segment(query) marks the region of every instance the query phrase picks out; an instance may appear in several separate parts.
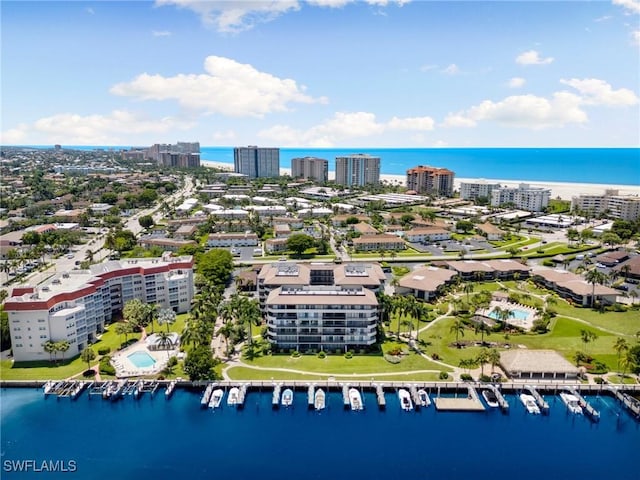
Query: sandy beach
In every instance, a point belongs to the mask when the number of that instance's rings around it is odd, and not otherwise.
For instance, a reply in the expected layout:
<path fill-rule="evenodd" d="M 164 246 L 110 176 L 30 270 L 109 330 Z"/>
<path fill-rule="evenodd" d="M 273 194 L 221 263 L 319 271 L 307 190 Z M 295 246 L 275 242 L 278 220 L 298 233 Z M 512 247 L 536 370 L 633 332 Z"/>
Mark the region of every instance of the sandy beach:
<path fill-rule="evenodd" d="M 569 200 L 574 196 L 583 194 L 590 195 L 596 195 L 603 194 L 606 189 L 613 189 L 618 190 L 620 195 L 635 195 L 640 196 L 640 186 L 581 183 L 517 180 L 490 179 L 486 178 L 481 180 L 493 183 L 498 183 L 505 186 L 512 187 L 516 187 L 521 183 L 526 183 L 533 187 L 541 187 L 551 189 L 551 197 Z M 402 175 L 380 174 L 381 180 L 402 185 L 406 185 L 406 176 Z M 214 167 L 229 170 L 233 170 L 233 165 L 221 162 L 205 161 L 201 161 L 204 166 Z M 480 180 L 477 178 L 458 178 L 456 177 L 454 181 L 454 189 L 459 190 L 461 182 L 470 182 Z M 281 168 L 280 173 L 284 175 L 291 175 L 291 169 L 287 168 Z M 329 171 L 329 180 L 335 179 L 335 171 Z"/>

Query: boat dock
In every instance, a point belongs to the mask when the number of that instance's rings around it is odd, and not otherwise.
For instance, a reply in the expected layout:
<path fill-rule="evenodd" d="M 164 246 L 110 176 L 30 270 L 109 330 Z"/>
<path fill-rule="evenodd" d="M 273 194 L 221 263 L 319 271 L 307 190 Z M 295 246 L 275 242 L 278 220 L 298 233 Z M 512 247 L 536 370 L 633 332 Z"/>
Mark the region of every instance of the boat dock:
<path fill-rule="evenodd" d="M 543 414 L 549 414 L 549 406 L 542 396 L 537 390 L 536 388 L 530 385 L 525 385 L 524 389 L 530 392 L 530 393 L 534 398 L 538 406 Z"/>
<path fill-rule="evenodd" d="M 237 408 L 243 408 L 246 396 L 248 389 L 248 384 L 242 384 L 239 389 L 238 398 L 236 404 Z"/>
<path fill-rule="evenodd" d="M 169 399 L 171 396 L 177 384 L 177 382 L 176 380 L 172 380 L 167 386 L 165 392 L 165 398 Z"/>
<path fill-rule="evenodd" d="M 279 407 L 281 392 L 281 388 L 282 388 L 281 384 L 275 384 L 274 387 L 272 398 L 272 408 L 276 409 Z"/>
<path fill-rule="evenodd" d="M 345 409 L 346 409 L 350 408 L 349 387 L 349 386 L 345 384 L 342 387 L 343 404 Z"/>
<path fill-rule="evenodd" d="M 620 391 L 617 387 L 610 386 L 606 389 L 613 393 L 616 398 L 637 418 L 640 418 L 640 401 L 636 399 L 628 394 Z"/>
<path fill-rule="evenodd" d="M 309 409 L 313 409 L 315 405 L 315 389 L 314 385 L 310 385 L 308 388 L 308 407 Z"/>
<path fill-rule="evenodd" d="M 493 391 L 497 399 L 498 403 L 500 407 L 503 412 L 508 412 L 509 408 L 509 404 L 502 394 L 502 392 L 494 385 L 489 384 L 491 385 L 487 385 L 488 388 Z"/>
<path fill-rule="evenodd" d="M 600 417 L 600 412 L 595 409 L 592 405 L 588 403 L 584 397 L 574 388 L 569 388 L 568 390 L 570 393 L 578 398 L 578 402 L 580 406 L 589 418 L 594 421 L 599 421 Z"/>
<path fill-rule="evenodd" d="M 485 407 L 479 399 L 477 392 L 474 387 L 469 385 L 467 388 L 467 397 L 440 397 L 440 391 L 434 401 L 437 411 L 484 411 Z"/>
<path fill-rule="evenodd" d="M 384 393 L 384 390 L 381 385 L 376 385 L 375 387 L 378 406 L 382 410 L 386 408 L 386 401 Z"/>
<path fill-rule="evenodd" d="M 214 388 L 216 385 L 216 383 L 208 383 L 200 402 L 202 408 L 203 407 L 207 407 L 212 393 Z"/>
<path fill-rule="evenodd" d="M 411 398 L 413 402 L 414 408 L 419 409 L 421 405 L 421 400 L 418 394 L 418 390 L 416 385 L 411 385 L 409 389 L 409 391 Z"/>

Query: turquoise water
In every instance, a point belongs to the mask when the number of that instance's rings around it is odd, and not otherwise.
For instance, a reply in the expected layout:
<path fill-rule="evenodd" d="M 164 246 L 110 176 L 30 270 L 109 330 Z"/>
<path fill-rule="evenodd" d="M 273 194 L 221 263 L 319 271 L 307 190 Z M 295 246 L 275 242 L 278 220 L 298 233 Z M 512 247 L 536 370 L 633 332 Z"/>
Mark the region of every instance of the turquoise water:
<path fill-rule="evenodd" d="M 153 366 L 156 362 L 154 358 L 146 352 L 140 351 L 136 351 L 126 357 L 138 368 L 145 368 Z"/>
<path fill-rule="evenodd" d="M 529 317 L 529 312 L 517 309 L 509 309 L 512 313 L 512 318 L 519 320 L 527 320 Z M 487 315 L 491 318 L 496 320 L 500 319 L 499 315 L 494 311 L 496 310 L 493 310 Z"/>
<path fill-rule="evenodd" d="M 636 479 L 640 438 L 640 423 L 628 416 L 611 397 L 591 398 L 603 417 L 596 425 L 584 417 L 570 415 L 558 397 L 547 396 L 551 410 L 548 416 L 529 416 L 515 396 L 508 396 L 512 411 L 505 415 L 495 409 L 481 413 L 438 413 L 433 406 L 418 412 L 402 412 L 395 394 L 387 392 L 387 411 L 378 411 L 374 393 L 364 393 L 364 412 L 343 411 L 341 394 L 333 391 L 327 395 L 327 410 L 320 412 L 307 410 L 306 392 L 295 392 L 293 407 L 271 410 L 271 392 L 249 392 L 244 410 L 237 410 L 223 403 L 220 410 L 200 409 L 200 393 L 177 390 L 169 401 L 160 390 L 153 398 L 146 393 L 139 401 L 129 397 L 113 402 L 83 393 L 77 400 L 44 398 L 41 389 L 5 389 L 0 392 L 2 462 L 24 459 L 75 461 L 77 470 L 72 474 L 47 474 L 46 478 L 188 479 L 217 478 L 276 480 L 291 478 L 344 480 L 365 479 L 513 479 Z M 1 478 L 42 478 L 43 473 L 17 476 L 4 470 Z"/>

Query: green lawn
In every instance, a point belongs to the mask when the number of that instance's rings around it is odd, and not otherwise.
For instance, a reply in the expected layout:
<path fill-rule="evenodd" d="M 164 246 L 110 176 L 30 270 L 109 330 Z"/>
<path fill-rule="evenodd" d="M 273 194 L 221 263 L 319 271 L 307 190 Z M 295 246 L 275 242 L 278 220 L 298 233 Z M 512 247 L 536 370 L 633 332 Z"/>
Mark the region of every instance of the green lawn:
<path fill-rule="evenodd" d="M 620 377 L 620 375 L 612 375 L 607 377 L 607 379 L 610 383 L 614 383 L 618 384 L 622 383 L 627 384 L 635 384 L 637 383 L 634 377 L 629 376 L 625 375 L 625 377 Z"/>
<path fill-rule="evenodd" d="M 278 371 L 276 370 L 258 370 L 250 368 L 237 366 L 229 368 L 226 372 L 229 377 L 233 380 L 301 380 L 316 381 L 327 380 L 328 376 L 309 374 L 302 374 Z M 336 381 L 343 381 L 347 380 L 360 381 L 378 380 L 379 381 L 436 381 L 440 378 L 438 373 L 414 373 L 412 374 L 399 374 L 379 376 L 371 375 L 371 377 L 335 376 Z"/>
<path fill-rule="evenodd" d="M 553 308 L 561 315 L 578 318 L 587 322 L 594 326 L 608 329 L 617 332 L 622 335 L 633 336 L 640 331 L 640 311 L 636 310 L 629 310 L 622 312 L 609 312 L 601 313 L 592 309 L 583 307 L 573 307 L 563 300 L 559 300 L 557 304 Z"/>

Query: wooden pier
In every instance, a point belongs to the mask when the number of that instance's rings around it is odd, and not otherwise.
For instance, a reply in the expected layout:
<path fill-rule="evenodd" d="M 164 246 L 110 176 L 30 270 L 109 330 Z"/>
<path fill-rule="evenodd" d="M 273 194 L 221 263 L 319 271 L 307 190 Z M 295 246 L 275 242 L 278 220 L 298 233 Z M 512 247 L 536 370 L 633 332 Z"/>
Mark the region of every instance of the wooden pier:
<path fill-rule="evenodd" d="M 379 406 L 379 409 L 384 410 L 386 407 L 386 401 L 384 393 L 384 390 L 381 385 L 376 385 L 375 387 L 378 406 Z"/>
<path fill-rule="evenodd" d="M 246 384 L 242 384 L 239 388 L 238 399 L 236 405 L 239 408 L 243 408 L 246 396 L 248 389 L 248 384 L 244 383 Z"/>
<path fill-rule="evenodd" d="M 524 390 L 528 391 L 534 398 L 538 406 L 543 414 L 549 414 L 549 406 L 542 396 L 537 390 L 536 388 L 530 385 L 525 385 Z"/>
<path fill-rule="evenodd" d="M 600 413 L 590 404 L 586 400 L 575 388 L 569 388 L 568 391 L 572 394 L 578 398 L 578 402 L 580 406 L 589 418 L 595 422 L 599 421 L 600 417 Z"/>
<path fill-rule="evenodd" d="M 278 384 L 274 385 L 274 388 L 272 396 L 272 408 L 276 409 L 278 408 L 280 403 L 281 389 L 281 384 Z"/>
<path fill-rule="evenodd" d="M 201 407 L 206 408 L 208 405 L 213 390 L 217 384 L 215 383 L 209 383 L 206 388 L 200 402 L 201 406 Z"/>
<path fill-rule="evenodd" d="M 345 409 L 346 409 L 350 408 L 349 387 L 349 386 L 345 384 L 342 387 L 343 405 Z"/>
<path fill-rule="evenodd" d="M 606 389 L 614 394 L 613 395 L 637 418 L 640 418 L 640 401 L 629 395 L 623 392 L 618 388 L 610 386 Z"/>
<path fill-rule="evenodd" d="M 490 384 L 486 386 L 491 390 L 492 390 L 495 395 L 497 400 L 500 407 L 503 412 L 508 412 L 509 410 L 509 404 L 502 394 L 502 392 L 494 385 Z"/>
<path fill-rule="evenodd" d="M 314 385 L 310 385 L 308 388 L 308 408 L 312 410 L 315 406 L 315 389 Z"/>
<path fill-rule="evenodd" d="M 411 385 L 409 389 L 409 391 L 414 407 L 417 411 L 421 406 L 421 402 L 416 385 Z"/>
<path fill-rule="evenodd" d="M 467 389 L 467 393 L 466 397 L 442 397 L 438 395 L 434 400 L 435 405 L 437 410 L 442 411 L 484 411 L 485 407 L 479 399 L 477 392 L 474 387 L 470 385 L 466 385 Z"/>

